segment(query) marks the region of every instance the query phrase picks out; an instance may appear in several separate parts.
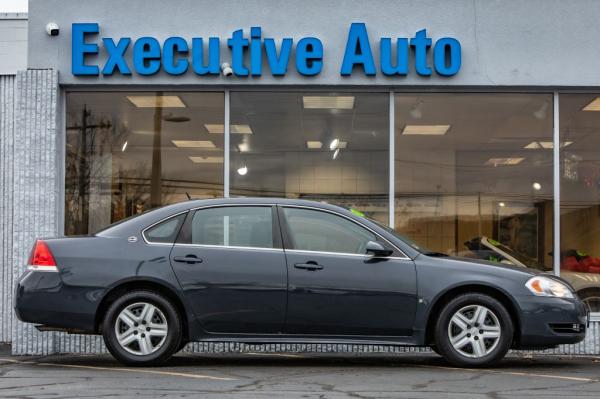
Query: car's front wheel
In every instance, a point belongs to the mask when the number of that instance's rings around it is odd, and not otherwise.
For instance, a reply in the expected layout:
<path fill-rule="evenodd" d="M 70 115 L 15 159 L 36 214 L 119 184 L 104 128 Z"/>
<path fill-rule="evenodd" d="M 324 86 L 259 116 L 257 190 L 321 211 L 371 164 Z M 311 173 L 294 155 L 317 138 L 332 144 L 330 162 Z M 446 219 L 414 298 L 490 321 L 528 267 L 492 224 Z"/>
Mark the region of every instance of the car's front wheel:
<path fill-rule="evenodd" d="M 102 330 L 105 343 L 109 351 L 117 360 L 129 365 L 157 365 L 167 360 L 179 348 L 182 337 L 180 316 L 174 305 L 167 299 L 161 295 L 150 291 L 133 291 L 119 298 L 110 305 L 103 321 Z"/>
<path fill-rule="evenodd" d="M 502 303 L 490 296 L 477 293 L 468 293 L 457 297 L 445 305 L 439 314 L 435 327 L 435 345 L 441 355 L 453 365 L 472 367 L 491 365 L 502 359 L 510 348 L 513 338 L 513 325 L 510 315 Z"/>

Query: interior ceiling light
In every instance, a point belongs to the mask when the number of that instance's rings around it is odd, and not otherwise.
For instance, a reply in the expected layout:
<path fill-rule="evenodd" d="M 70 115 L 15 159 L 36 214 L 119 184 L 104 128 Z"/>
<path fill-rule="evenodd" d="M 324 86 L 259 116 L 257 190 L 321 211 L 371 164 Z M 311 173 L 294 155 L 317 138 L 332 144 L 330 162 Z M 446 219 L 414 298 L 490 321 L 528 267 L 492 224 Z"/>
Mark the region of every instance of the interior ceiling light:
<path fill-rule="evenodd" d="M 334 152 L 332 158 L 334 160 L 338 157 L 340 150 L 340 148 L 337 148 Z"/>
<path fill-rule="evenodd" d="M 516 165 L 522 162 L 525 158 L 521 157 L 519 158 L 491 158 L 485 162 L 485 165 L 498 166 L 509 166 Z"/>
<path fill-rule="evenodd" d="M 189 159 L 194 163 L 223 163 L 224 157 L 206 156 L 207 157 L 202 156 L 190 156 Z"/>
<path fill-rule="evenodd" d="M 245 165 L 237 169 L 237 173 L 242 176 L 246 175 L 248 172 L 248 167 Z"/>
<path fill-rule="evenodd" d="M 125 141 L 122 147 L 121 151 L 124 152 L 125 152 L 126 149 L 128 145 L 128 141 Z"/>
<path fill-rule="evenodd" d="M 600 97 L 597 97 L 585 106 L 582 110 L 585 111 L 600 111 Z"/>
<path fill-rule="evenodd" d="M 179 96 L 173 95 L 160 96 L 152 95 L 136 95 L 132 96 L 127 96 L 127 99 L 135 106 L 139 108 L 185 108 L 186 106 L 183 102 Z"/>
<path fill-rule="evenodd" d="M 421 119 L 423 114 L 422 112 L 423 100 L 419 100 L 410 110 L 409 112 L 412 118 L 417 119 Z"/>
<path fill-rule="evenodd" d="M 320 141 L 307 141 L 306 144 L 307 148 L 310 149 L 321 149 L 323 145 L 324 144 Z"/>
<path fill-rule="evenodd" d="M 237 146 L 239 152 L 248 152 L 250 151 L 250 147 L 248 143 L 244 142 L 237 144 Z"/>
<path fill-rule="evenodd" d="M 230 133 L 235 134 L 252 134 L 253 132 L 248 124 L 230 124 Z M 209 133 L 214 134 L 224 134 L 224 124 L 204 124 L 205 127 Z"/>
<path fill-rule="evenodd" d="M 541 144 L 539 142 L 535 141 L 534 141 L 523 147 L 526 149 L 538 149 L 542 148 Z"/>
<path fill-rule="evenodd" d="M 552 141 L 534 141 L 523 147 L 526 149 L 553 149 L 554 145 Z M 573 141 L 565 141 L 560 144 L 560 148 L 563 148 L 573 144 Z"/>
<path fill-rule="evenodd" d="M 549 105 L 548 101 L 544 101 L 544 102 L 539 109 L 533 112 L 534 117 L 540 120 L 542 120 L 546 118 L 547 114 L 547 110 Z"/>
<path fill-rule="evenodd" d="M 499 207 L 505 207 L 505 203 L 504 202 L 500 202 L 498 203 Z"/>
<path fill-rule="evenodd" d="M 303 96 L 303 107 L 306 109 L 354 109 L 355 96 Z"/>
<path fill-rule="evenodd" d="M 537 191 L 541 190 L 542 188 L 541 184 L 537 182 L 534 182 L 532 185 L 533 189 Z"/>
<path fill-rule="evenodd" d="M 207 140 L 172 140 L 172 142 L 176 147 L 181 148 L 216 148 L 215 144 L 211 141 Z"/>
<path fill-rule="evenodd" d="M 340 141 L 338 141 L 340 140 L 336 138 L 332 140 L 329 145 L 329 149 L 333 151 L 333 150 L 337 149 Z"/>
<path fill-rule="evenodd" d="M 445 135 L 451 126 L 452 125 L 405 125 L 405 126 L 402 132 L 403 135 Z"/>

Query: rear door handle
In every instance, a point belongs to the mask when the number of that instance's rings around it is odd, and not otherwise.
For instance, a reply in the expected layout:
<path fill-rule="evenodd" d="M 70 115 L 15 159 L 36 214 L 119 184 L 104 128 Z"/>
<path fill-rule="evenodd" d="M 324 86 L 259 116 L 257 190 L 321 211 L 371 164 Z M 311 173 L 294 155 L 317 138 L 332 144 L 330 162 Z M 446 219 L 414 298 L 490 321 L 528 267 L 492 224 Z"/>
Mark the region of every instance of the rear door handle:
<path fill-rule="evenodd" d="M 202 259 L 192 255 L 187 255 L 189 256 L 177 256 L 172 259 L 176 262 L 191 264 L 202 263 L 203 261 Z"/>
<path fill-rule="evenodd" d="M 294 264 L 294 267 L 298 269 L 303 269 L 312 271 L 319 270 L 323 269 L 323 266 L 318 264 L 318 263 L 311 261 L 310 261 L 306 263 L 298 263 Z"/>

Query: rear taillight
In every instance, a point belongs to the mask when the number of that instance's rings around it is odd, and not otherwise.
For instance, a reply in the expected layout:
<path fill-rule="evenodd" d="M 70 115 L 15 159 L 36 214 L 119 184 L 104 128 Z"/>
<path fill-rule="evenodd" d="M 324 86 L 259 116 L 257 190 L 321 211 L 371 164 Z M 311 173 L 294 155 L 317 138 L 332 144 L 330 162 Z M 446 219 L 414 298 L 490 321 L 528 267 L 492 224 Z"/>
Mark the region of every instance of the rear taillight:
<path fill-rule="evenodd" d="M 32 250 L 27 266 L 28 270 L 41 271 L 57 272 L 58 271 L 54 257 L 51 251 L 46 242 L 42 240 L 37 240 Z"/>

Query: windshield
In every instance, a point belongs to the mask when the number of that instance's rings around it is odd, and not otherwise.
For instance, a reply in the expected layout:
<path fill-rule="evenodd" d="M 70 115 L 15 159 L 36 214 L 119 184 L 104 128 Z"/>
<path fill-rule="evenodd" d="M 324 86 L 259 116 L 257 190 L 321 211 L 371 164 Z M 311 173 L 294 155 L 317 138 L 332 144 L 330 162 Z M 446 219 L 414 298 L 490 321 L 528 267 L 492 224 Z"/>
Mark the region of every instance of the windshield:
<path fill-rule="evenodd" d="M 365 217 L 368 220 L 391 234 L 400 240 L 404 242 L 410 246 L 414 249 L 425 254 L 430 253 L 434 253 L 434 251 L 431 251 L 423 246 L 419 245 L 417 242 L 406 236 L 397 232 L 393 229 L 371 218 Z"/>
<path fill-rule="evenodd" d="M 511 257 L 515 259 L 523 265 L 521 266 L 539 268 L 543 270 L 543 265 L 534 259 L 528 257 L 499 242 L 488 238 L 487 240 L 490 245 L 496 248 L 505 253 Z"/>

